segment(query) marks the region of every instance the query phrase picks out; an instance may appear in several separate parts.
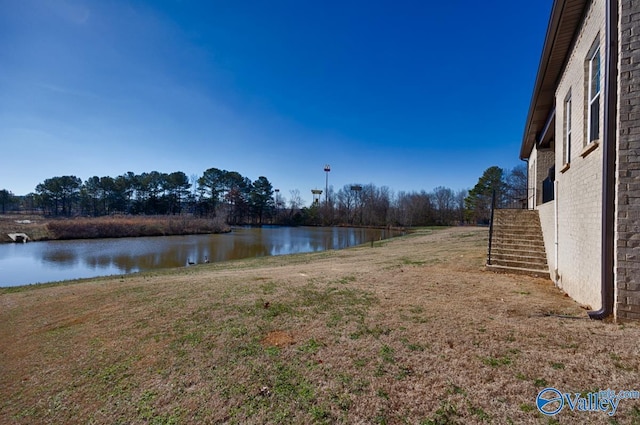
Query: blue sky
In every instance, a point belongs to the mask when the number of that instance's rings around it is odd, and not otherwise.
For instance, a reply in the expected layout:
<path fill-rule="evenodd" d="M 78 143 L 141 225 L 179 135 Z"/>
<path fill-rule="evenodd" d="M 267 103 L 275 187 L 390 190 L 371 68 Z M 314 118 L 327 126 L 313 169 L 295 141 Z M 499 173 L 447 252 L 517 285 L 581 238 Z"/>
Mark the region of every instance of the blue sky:
<path fill-rule="evenodd" d="M 456 190 L 472 188 L 486 167 L 494 165 L 509 169 L 519 164 L 518 153 L 551 6 L 551 0 L 521 1 L 506 0 L 392 1 L 254 1 L 0 0 L 0 186 L 20 195 L 34 191 L 36 185 L 51 176 L 75 175 L 81 178 L 159 171 L 198 174 L 211 167 L 237 171 L 253 180 L 264 174 L 287 199 L 291 189 L 298 189 L 305 200 L 311 200 L 310 189 L 325 187 L 324 164 L 331 164 L 329 182 L 336 190 L 349 183 L 372 183 L 399 191 L 428 190 L 442 185 Z"/>

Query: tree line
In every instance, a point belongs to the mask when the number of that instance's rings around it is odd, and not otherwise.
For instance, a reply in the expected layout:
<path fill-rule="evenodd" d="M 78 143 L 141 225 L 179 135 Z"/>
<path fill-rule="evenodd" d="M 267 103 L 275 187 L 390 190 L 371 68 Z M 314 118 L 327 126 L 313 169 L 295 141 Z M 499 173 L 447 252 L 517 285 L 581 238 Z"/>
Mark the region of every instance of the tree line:
<path fill-rule="evenodd" d="M 430 225 L 452 225 L 464 223 L 487 223 L 494 189 L 503 196 L 526 189 L 526 169 L 522 164 L 509 171 L 494 166 L 487 169 L 473 189 L 454 191 L 441 185 L 430 191 L 394 192 L 386 186 L 379 187 L 374 184 L 348 184 L 337 190 L 331 186 L 323 201 L 305 205 L 298 189 L 290 191 L 288 199 L 271 185 L 267 177 L 261 176 L 253 181 L 237 172 L 211 168 L 198 175 L 187 176 L 184 172 L 163 173 L 155 171 L 138 174 L 131 172 L 115 177 L 91 177 L 84 181 L 75 176 L 52 177 L 37 185 L 34 192 L 19 198 L 6 189 L 0 190 L 0 210 L 3 214 L 12 211 L 32 211 L 55 217 L 88 216 L 101 216 L 113 214 L 152 215 L 190 214 L 195 216 L 223 218 L 228 224 L 262 224 L 269 223 L 295 225 L 421 226 Z"/>
<path fill-rule="evenodd" d="M 301 224 L 384 226 L 400 226 L 405 227 L 438 225 L 489 224 L 491 207 L 494 196 L 497 204 L 504 206 L 509 203 L 518 208 L 526 207 L 527 189 L 527 171 L 525 165 L 519 165 L 508 171 L 496 166 L 487 168 L 472 190 L 454 190 L 440 185 L 431 191 L 394 192 L 385 186 L 350 184 L 344 186 L 336 192 L 331 186 L 325 201 L 300 210 L 296 216 L 296 199 L 299 198 L 297 191 L 292 191 L 289 210 L 283 212 L 286 216 L 279 215 L 280 220 Z"/>
<path fill-rule="evenodd" d="M 33 194 L 28 195 L 34 207 L 49 216 L 101 216 L 113 214 L 152 215 L 163 215 L 190 214 L 207 217 L 214 217 L 220 214 L 226 214 L 225 218 L 230 224 L 245 223 L 263 223 L 266 214 L 273 206 L 273 190 L 271 184 L 264 175 L 253 181 L 236 172 L 210 168 L 201 175 L 188 177 L 184 172 L 163 173 L 155 171 L 138 174 L 131 172 L 115 177 L 106 176 L 102 177 L 94 176 L 84 181 L 75 176 L 64 176 L 52 177 L 37 185 Z"/>

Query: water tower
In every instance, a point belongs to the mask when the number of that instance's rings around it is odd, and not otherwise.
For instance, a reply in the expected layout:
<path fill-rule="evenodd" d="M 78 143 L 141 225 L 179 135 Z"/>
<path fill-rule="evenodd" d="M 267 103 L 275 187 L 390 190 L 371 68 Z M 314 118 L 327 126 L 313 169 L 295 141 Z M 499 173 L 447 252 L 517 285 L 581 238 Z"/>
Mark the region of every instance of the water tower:
<path fill-rule="evenodd" d="M 314 189 L 311 190 L 311 191 L 313 195 L 313 205 L 318 205 L 320 197 L 323 192 L 322 190 Z"/>

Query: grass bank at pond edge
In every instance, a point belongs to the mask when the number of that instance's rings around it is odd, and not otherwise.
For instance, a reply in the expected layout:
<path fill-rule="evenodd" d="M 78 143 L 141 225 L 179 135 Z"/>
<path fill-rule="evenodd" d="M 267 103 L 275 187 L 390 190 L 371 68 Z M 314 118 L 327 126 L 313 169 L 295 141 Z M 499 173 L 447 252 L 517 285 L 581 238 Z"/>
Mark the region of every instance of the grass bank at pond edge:
<path fill-rule="evenodd" d="M 26 233 L 32 241 L 49 240 L 86 239 L 155 236 L 221 233 L 229 232 L 231 228 L 218 218 L 210 219 L 187 216 L 117 216 L 62 218 L 54 218 L 48 219 L 41 216 L 33 216 L 28 219 L 16 215 L 8 217 L 0 215 L 0 233 L 2 233 L 2 241 L 7 242 L 11 241 L 6 234 L 14 232 Z"/>
<path fill-rule="evenodd" d="M 47 227 L 52 239 L 81 239 L 104 238 L 136 237 L 143 236 L 162 236 L 196 234 L 219 233 L 231 231 L 229 227 L 220 219 L 209 219 L 186 216 L 109 216 L 105 217 L 89 218 L 57 219 L 48 222 Z"/>

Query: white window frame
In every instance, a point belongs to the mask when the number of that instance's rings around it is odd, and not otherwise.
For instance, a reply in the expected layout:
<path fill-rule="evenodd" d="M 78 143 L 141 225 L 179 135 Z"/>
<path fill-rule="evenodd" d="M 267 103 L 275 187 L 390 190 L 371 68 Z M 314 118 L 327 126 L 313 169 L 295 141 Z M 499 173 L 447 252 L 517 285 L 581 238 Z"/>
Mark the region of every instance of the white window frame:
<path fill-rule="evenodd" d="M 588 77 L 587 84 L 588 88 L 587 117 L 587 131 L 585 145 L 593 142 L 599 140 L 601 128 L 600 121 L 600 103 L 601 81 L 601 67 L 602 67 L 599 44 L 588 58 Z M 594 87 L 594 67 L 596 67 L 597 74 L 595 77 L 595 90 Z M 594 124 L 598 125 L 596 130 L 593 129 Z M 593 110 L 595 106 L 596 112 L 595 117 Z"/>
<path fill-rule="evenodd" d="M 564 164 L 570 164 L 571 160 L 571 150 L 572 128 L 572 101 L 571 92 L 570 90 L 564 102 L 564 123 L 563 146 L 564 150 L 563 155 Z"/>

